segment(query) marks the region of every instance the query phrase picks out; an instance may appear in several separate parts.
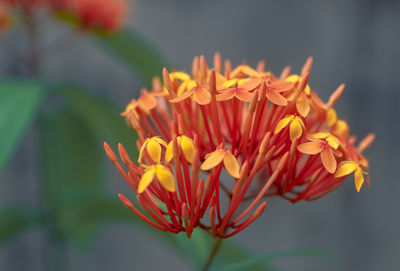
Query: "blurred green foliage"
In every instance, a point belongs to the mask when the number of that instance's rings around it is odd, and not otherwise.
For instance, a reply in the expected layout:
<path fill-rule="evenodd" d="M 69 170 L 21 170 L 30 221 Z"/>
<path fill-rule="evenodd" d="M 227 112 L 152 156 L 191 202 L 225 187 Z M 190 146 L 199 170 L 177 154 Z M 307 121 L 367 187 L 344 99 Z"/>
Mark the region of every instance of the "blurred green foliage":
<path fill-rule="evenodd" d="M 43 88 L 35 82 L 30 82 L 25 80 L 13 79 L 5 79 L 0 82 L 0 129 L 1 133 L 0 138 L 0 172 L 3 170 L 6 163 L 16 150 L 18 143 L 27 127 L 32 121 L 40 103 L 43 97 Z"/>

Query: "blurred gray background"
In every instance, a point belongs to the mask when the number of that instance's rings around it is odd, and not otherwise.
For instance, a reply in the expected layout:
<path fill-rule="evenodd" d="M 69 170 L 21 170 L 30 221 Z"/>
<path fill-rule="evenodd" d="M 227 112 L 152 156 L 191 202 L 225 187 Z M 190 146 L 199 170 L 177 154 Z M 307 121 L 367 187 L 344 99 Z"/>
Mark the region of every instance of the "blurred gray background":
<path fill-rule="evenodd" d="M 400 58 L 400 2 L 392 0 L 279 1 L 202 1 L 145 0 L 135 2 L 128 24 L 154 43 L 176 69 L 190 70 L 192 58 L 203 53 L 211 64 L 213 52 L 219 51 L 224 58 L 230 58 L 235 65 L 245 60 L 253 66 L 260 59 L 265 59 L 269 69 L 278 73 L 288 63 L 298 72 L 307 56 L 315 56 L 310 85 L 326 100 L 339 83 L 346 82 L 347 88 L 336 107 L 340 116 L 349 122 L 353 134 L 363 137 L 370 132 L 376 132 L 377 139 L 365 155 L 370 158 L 372 187 L 356 194 L 352 177 L 338 190 L 318 201 L 300 203 L 293 205 L 281 199 L 272 199 L 261 219 L 233 239 L 257 253 L 262 253 L 313 247 L 335 254 L 336 259 L 292 259 L 276 261 L 283 270 L 400 270 L 400 224 L 398 192 L 400 188 L 398 168 L 400 164 L 399 148 L 400 84 L 399 68 Z M 186 270 L 190 267 L 177 253 L 142 229 L 135 229 L 130 225 L 112 225 L 104 228 L 100 237 L 92 247 L 78 251 L 69 248 L 69 270 Z M 102 93 L 115 101 L 122 110 L 132 97 L 138 97 L 140 84 L 124 67 L 93 45 L 89 37 L 71 43 L 55 55 L 47 56 L 42 73 L 46 79 L 77 82 Z M 35 176 L 36 168 L 34 126 L 24 138 L 24 142 L 0 180 L 0 203 L 20 202 L 27 204 L 39 202 Z M 0 247 L 0 270 L 41 270 L 40 230 L 32 230 Z M 2 37 L 0 44 L 0 74 L 7 75 L 19 70 L 14 54 L 25 46 L 18 32 Z M 111 167 L 107 184 L 112 195 L 122 192 L 128 193 L 129 188 Z M 60 35 L 60 28 L 49 28 L 45 36 L 48 42 Z"/>

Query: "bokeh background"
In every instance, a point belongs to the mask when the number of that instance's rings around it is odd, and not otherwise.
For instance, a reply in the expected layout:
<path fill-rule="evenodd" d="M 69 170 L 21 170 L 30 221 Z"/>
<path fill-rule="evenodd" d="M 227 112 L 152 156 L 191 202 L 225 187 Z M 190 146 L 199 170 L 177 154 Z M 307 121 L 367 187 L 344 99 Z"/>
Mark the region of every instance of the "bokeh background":
<path fill-rule="evenodd" d="M 278 72 L 288 64 L 297 72 L 309 55 L 315 57 L 309 85 L 325 100 L 340 83 L 346 83 L 347 87 L 336 107 L 340 116 L 348 121 L 352 133 L 362 137 L 371 132 L 376 133 L 377 139 L 367 152 L 371 165 L 370 174 L 372 185 L 368 190 L 365 186 L 359 194 L 355 192 L 353 180 L 349 178 L 338 190 L 315 202 L 303 202 L 293 205 L 281 199 L 271 199 L 263 216 L 253 225 L 233 239 L 256 254 L 313 247 L 331 253 L 335 258 L 286 258 L 274 262 L 283 270 L 400 270 L 400 260 L 399 171 L 400 159 L 399 152 L 400 80 L 399 72 L 400 54 L 400 0 L 274 1 L 199 1 L 147 0 L 132 2 L 127 27 L 139 32 L 163 54 L 170 64 L 177 69 L 190 70 L 192 58 L 203 53 L 210 62 L 216 50 L 237 65 L 245 59 L 249 65 L 255 65 L 259 59 L 265 59 L 270 70 Z M 188 262 L 156 236 L 142 228 L 122 223 L 106 223 L 91 245 L 78 246 L 68 243 L 54 249 L 63 253 L 65 261 L 59 266 L 65 270 L 189 270 Z M 45 52 L 40 77 L 49 82 L 69 82 L 83 86 L 106 97 L 122 110 L 132 97 L 138 97 L 141 84 L 140 79 L 96 45 L 92 38 L 86 36 L 70 41 L 55 52 Z M 16 153 L 0 177 L 0 204 L 4 206 L 14 202 L 28 207 L 41 203 L 41 190 L 38 179 L 38 125 L 34 122 L 24 135 Z M 48 243 L 44 238 L 45 230 L 39 227 L 34 227 L 0 245 L 0 270 L 53 270 L 44 268 L 45 256 L 43 252 Z M 28 50 L 23 31 L 16 30 L 2 35 L 0 39 L 0 75 L 4 77 L 24 73 L 24 66 L 17 56 Z M 104 179 L 108 194 L 114 197 L 119 192 L 129 193 L 129 188 L 104 158 L 107 175 Z M 45 20 L 42 35 L 46 43 L 68 31 Z"/>

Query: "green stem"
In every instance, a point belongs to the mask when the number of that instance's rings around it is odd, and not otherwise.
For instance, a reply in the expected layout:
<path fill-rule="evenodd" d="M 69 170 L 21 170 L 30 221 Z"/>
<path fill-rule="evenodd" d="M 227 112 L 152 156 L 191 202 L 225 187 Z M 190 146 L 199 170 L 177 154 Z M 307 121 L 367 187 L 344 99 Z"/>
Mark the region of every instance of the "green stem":
<path fill-rule="evenodd" d="M 207 260 L 202 269 L 202 271 L 207 271 L 211 265 L 217 254 L 221 245 L 223 239 L 222 238 L 218 238 L 213 246 L 211 251 L 209 255 Z"/>

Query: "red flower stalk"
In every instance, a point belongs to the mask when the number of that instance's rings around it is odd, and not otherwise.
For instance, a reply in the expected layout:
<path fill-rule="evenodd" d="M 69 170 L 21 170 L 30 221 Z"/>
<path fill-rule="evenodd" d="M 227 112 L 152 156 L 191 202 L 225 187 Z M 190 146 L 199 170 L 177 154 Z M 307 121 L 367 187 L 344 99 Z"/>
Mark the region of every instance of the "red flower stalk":
<path fill-rule="evenodd" d="M 267 196 L 279 195 L 293 202 L 318 199 L 338 187 L 350 173 L 355 172 L 357 192 L 361 188 L 369 163 L 360 153 L 373 141 L 374 136 L 370 135 L 356 148 L 346 123 L 338 118 L 333 106 L 343 91 L 344 85 L 339 86 L 325 105 L 310 88 L 308 81 L 313 58 L 308 59 L 300 75 L 289 75 L 291 69 L 285 68 L 279 78 L 264 70 L 265 65 L 262 61 L 255 70 L 246 65 L 241 65 L 232 71 L 230 62 L 226 60 L 224 70 L 218 53 L 214 60 L 214 69 L 209 70 L 204 57 L 194 59 L 191 76 L 185 73 L 163 71 L 164 84 L 155 78 L 152 91 L 142 90 L 142 96 L 137 100 L 133 100 L 122 114 L 136 131 L 139 139 L 137 143 L 140 153 L 137 166 L 130 158 L 122 145 L 118 146 L 120 157 L 126 169 L 121 166 L 109 145 L 105 142 L 105 150 L 111 160 L 137 195 L 137 201 L 143 211 L 138 210 L 126 197 L 119 195 L 122 202 L 136 214 L 149 224 L 161 230 L 177 233 L 183 231 L 190 237 L 194 227 L 200 227 L 221 238 L 231 237 L 250 225 L 265 211 Z M 234 179 L 224 183 L 221 175 L 225 171 Z"/>

